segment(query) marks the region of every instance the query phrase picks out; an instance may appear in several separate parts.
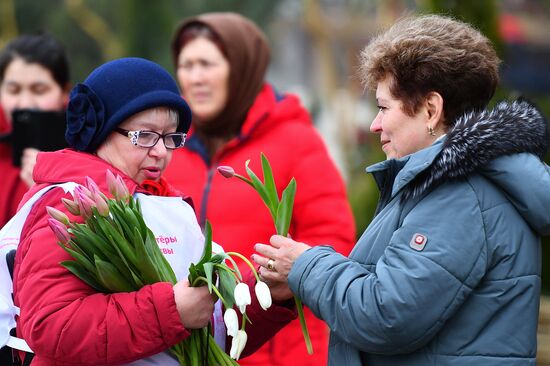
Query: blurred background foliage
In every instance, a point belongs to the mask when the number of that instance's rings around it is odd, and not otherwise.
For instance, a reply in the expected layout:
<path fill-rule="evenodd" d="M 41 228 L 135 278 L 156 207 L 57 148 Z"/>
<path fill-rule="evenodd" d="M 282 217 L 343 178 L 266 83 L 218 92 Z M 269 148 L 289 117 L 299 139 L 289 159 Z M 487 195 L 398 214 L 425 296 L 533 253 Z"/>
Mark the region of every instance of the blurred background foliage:
<path fill-rule="evenodd" d="M 267 79 L 281 90 L 298 93 L 312 113 L 317 127 L 327 142 L 330 151 L 348 184 L 348 192 L 360 235 L 372 218 L 378 195 L 374 182 L 364 171 L 365 167 L 385 158 L 378 145 L 378 137 L 367 132 L 369 125 L 376 112 L 373 97 L 360 85 L 356 76 L 358 54 L 372 36 L 403 15 L 413 13 L 441 13 L 453 16 L 475 25 L 492 40 L 503 62 L 501 72 L 502 84 L 493 100 L 527 97 L 538 104 L 546 116 L 550 116 L 550 1 L 536 0 L 284 0 L 163 0 L 150 1 L 129 0 L 0 0 L 0 47 L 17 34 L 44 30 L 50 32 L 65 44 L 70 60 L 73 83 L 80 82 L 95 67 L 107 60 L 125 56 L 138 56 L 156 61 L 173 73 L 169 46 L 173 32 L 183 18 L 209 11 L 235 11 L 251 18 L 266 31 L 272 45 L 272 60 Z M 550 240 L 545 238 L 543 258 L 543 288 L 550 294 Z"/>

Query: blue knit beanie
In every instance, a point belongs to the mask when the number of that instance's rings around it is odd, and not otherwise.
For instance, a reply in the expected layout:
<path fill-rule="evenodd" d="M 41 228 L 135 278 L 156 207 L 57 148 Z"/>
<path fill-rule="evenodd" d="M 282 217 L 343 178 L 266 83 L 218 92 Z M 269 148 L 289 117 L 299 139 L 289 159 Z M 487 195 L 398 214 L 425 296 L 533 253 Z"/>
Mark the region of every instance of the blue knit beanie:
<path fill-rule="evenodd" d="M 141 58 L 121 58 L 104 64 L 93 71 L 83 83 L 78 84 L 72 89 L 67 110 L 67 128 L 65 136 L 69 145 L 79 151 L 94 152 L 105 140 L 112 130 L 125 120 L 135 114 L 154 107 L 168 107 L 176 110 L 179 114 L 178 132 L 187 132 L 191 122 L 191 112 L 187 104 L 181 96 L 175 81 L 169 73 L 158 64 Z"/>

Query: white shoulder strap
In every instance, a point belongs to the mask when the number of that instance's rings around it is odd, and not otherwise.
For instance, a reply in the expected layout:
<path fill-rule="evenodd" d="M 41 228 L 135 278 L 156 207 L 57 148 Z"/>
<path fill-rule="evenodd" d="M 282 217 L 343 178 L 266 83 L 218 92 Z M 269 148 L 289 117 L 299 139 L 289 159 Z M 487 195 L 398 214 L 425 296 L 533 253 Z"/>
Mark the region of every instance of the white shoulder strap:
<path fill-rule="evenodd" d="M 6 257 L 9 252 L 17 248 L 24 223 L 34 204 L 38 200 L 48 191 L 56 187 L 62 188 L 67 192 L 72 192 L 77 185 L 74 181 L 61 184 L 57 184 L 46 187 L 39 191 L 26 202 L 17 213 L 0 231 L 0 348 L 7 344 L 9 347 L 28 352 L 32 352 L 24 340 L 9 335 L 10 330 L 15 327 L 15 316 L 19 314 L 19 309 L 13 303 L 12 299 L 13 285 L 6 261 Z"/>

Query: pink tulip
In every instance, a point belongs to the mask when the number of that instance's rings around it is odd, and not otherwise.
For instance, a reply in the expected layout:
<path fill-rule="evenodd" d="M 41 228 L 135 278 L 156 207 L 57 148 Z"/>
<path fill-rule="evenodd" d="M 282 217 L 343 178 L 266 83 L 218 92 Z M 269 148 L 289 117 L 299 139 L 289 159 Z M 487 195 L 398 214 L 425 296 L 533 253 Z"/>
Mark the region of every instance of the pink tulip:
<path fill-rule="evenodd" d="M 129 190 L 128 189 L 124 181 L 120 175 L 117 175 L 116 179 L 118 184 L 117 187 L 119 194 L 120 199 L 127 200 L 130 196 Z"/>
<path fill-rule="evenodd" d="M 111 193 L 116 199 L 118 194 L 117 185 L 117 180 L 113 173 L 109 170 L 107 170 L 106 175 L 106 179 L 108 188 L 110 193 Z"/>
<path fill-rule="evenodd" d="M 110 170 L 107 170 L 106 177 L 108 187 L 110 192 L 116 199 L 121 200 L 126 200 L 130 197 L 129 191 L 124 181 L 120 175 L 115 176 Z"/>
<path fill-rule="evenodd" d="M 92 207 L 95 207 L 95 202 L 85 194 L 82 190 L 78 190 L 78 186 L 76 189 L 75 187 L 75 199 L 79 206 L 80 211 L 81 215 L 84 219 L 86 219 L 92 216 L 93 212 L 92 211 Z"/>
<path fill-rule="evenodd" d="M 89 198 L 92 198 L 92 194 L 90 190 L 86 187 L 81 185 L 79 185 L 75 188 L 74 192 L 79 192 L 82 194 L 83 194 Z"/>
<path fill-rule="evenodd" d="M 95 181 L 88 176 L 86 178 L 86 186 L 90 191 L 92 194 L 92 195 L 96 194 L 100 194 L 101 192 Z"/>
<path fill-rule="evenodd" d="M 46 209 L 50 217 L 51 217 L 56 220 L 65 225 L 69 225 L 70 223 L 68 216 L 63 212 L 53 207 L 47 206 Z"/>
<path fill-rule="evenodd" d="M 62 223 L 55 219 L 49 217 L 48 222 L 48 223 L 52 231 L 53 231 L 57 238 L 62 244 L 67 245 L 71 238 L 65 225 L 62 224 Z"/>
<path fill-rule="evenodd" d="M 231 178 L 235 176 L 235 172 L 233 168 L 229 166 L 219 166 L 217 169 L 220 174 L 224 177 L 227 178 Z"/>
<path fill-rule="evenodd" d="M 241 175 L 236 173 L 232 167 L 228 166 L 219 166 L 217 169 L 220 174 L 224 177 L 227 178 L 231 178 L 235 177 L 243 181 L 248 184 L 254 188 L 255 188 L 251 180 L 246 178 L 245 177 Z"/>
<path fill-rule="evenodd" d="M 99 215 L 106 217 L 109 215 L 109 208 L 107 203 L 105 199 L 102 194 L 99 192 L 94 194 L 94 197 L 95 205 L 98 211 Z"/>
<path fill-rule="evenodd" d="M 80 210 L 77 202 L 70 200 L 66 198 L 62 198 L 61 200 L 67 210 L 72 214 L 76 216 L 79 216 L 80 214 Z"/>

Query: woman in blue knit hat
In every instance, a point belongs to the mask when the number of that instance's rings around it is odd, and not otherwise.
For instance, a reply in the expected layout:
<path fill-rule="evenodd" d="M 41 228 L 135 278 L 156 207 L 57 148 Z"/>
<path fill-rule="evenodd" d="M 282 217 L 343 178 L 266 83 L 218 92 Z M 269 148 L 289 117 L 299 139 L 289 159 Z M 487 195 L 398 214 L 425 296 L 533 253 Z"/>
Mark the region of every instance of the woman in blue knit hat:
<path fill-rule="evenodd" d="M 178 365 L 177 361 L 164 351 L 189 336 L 191 329 L 205 327 L 213 315 L 216 342 L 224 346 L 225 335 L 220 309 L 206 287 L 190 287 L 187 281 L 187 268 L 201 256 L 204 242 L 192 208 L 161 176 L 170 161 L 174 150 L 183 146 L 191 119 L 190 111 L 170 74 L 155 63 L 140 58 L 125 58 L 109 62 L 99 67 L 72 90 L 68 107 L 66 139 L 72 148 L 50 153 L 40 153 L 34 172 L 35 187 L 27 194 L 23 202 L 35 200 L 22 229 L 15 263 L 14 286 L 14 303 L 22 309 L 17 322 L 18 335 L 24 338 L 35 354 L 32 365 L 98 365 L 105 364 Z M 72 258 L 57 244 L 57 239 L 47 223 L 46 206 L 54 207 L 69 214 L 60 199 L 72 197 L 57 185 L 66 182 L 85 183 L 85 176 L 91 177 L 102 191 L 107 191 L 106 174 L 107 169 L 121 176 L 132 194 L 139 199 L 146 223 L 155 235 L 161 249 L 180 281 L 176 285 L 161 283 L 146 286 L 135 292 L 104 294 L 96 291 L 58 263 Z M 251 335 L 245 353 L 253 350 L 296 315 L 291 309 L 274 305 L 267 319 L 256 302 L 246 313 L 262 333 Z"/>

